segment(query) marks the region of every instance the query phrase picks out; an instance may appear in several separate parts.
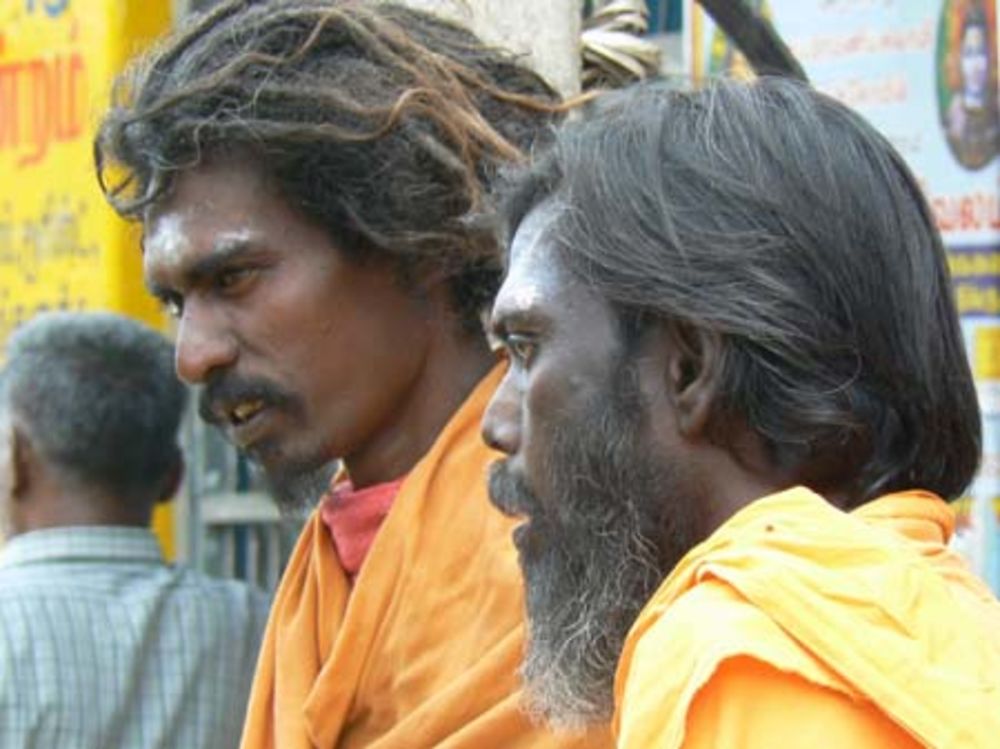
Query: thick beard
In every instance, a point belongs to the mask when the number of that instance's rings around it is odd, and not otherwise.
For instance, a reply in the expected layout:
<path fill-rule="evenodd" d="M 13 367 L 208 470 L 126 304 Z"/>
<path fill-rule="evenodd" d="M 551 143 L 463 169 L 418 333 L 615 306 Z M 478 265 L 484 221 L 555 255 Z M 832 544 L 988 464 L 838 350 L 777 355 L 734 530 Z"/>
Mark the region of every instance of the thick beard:
<path fill-rule="evenodd" d="M 633 372 L 621 365 L 607 392 L 596 398 L 581 415 L 561 425 L 547 450 L 545 484 L 552 493 L 543 504 L 503 463 L 493 469 L 489 488 L 499 507 L 518 508 L 530 516 L 530 525 L 520 546 L 528 619 L 528 647 L 522 671 L 530 715 L 562 730 L 578 730 L 590 724 L 608 721 L 614 711 L 613 686 L 618 659 L 628 632 L 639 613 L 667 573 L 693 544 L 691 511 L 699 504 L 678 491 L 682 485 L 675 467 L 662 457 L 655 458 L 644 444 L 643 406 Z"/>

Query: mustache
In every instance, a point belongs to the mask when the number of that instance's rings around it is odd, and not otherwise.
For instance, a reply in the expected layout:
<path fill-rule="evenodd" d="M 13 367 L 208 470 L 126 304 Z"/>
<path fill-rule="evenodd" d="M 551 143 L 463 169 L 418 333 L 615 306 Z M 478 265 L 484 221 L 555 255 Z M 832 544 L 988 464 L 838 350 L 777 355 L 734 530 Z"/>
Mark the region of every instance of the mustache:
<path fill-rule="evenodd" d="M 507 460 L 498 460 L 490 465 L 488 476 L 488 491 L 492 504 L 505 515 L 511 516 L 530 515 L 534 513 L 539 506 L 538 500 L 523 478 L 512 471 Z"/>
<path fill-rule="evenodd" d="M 259 400 L 267 407 L 276 407 L 291 410 L 298 408 L 299 402 L 295 396 L 272 382 L 259 378 L 244 378 L 233 375 L 223 375 L 205 385 L 199 397 L 198 408 L 199 416 L 206 422 L 213 425 L 218 425 L 225 419 L 224 415 L 228 408 L 242 401 Z"/>

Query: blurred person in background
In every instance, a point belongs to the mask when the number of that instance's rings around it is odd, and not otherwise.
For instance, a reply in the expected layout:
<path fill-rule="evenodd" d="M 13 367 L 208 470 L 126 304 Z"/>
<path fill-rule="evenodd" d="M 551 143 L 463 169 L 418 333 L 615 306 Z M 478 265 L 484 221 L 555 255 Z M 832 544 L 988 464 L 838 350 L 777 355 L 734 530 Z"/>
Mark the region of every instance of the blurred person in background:
<path fill-rule="evenodd" d="M 8 341 L 6 365 L 0 377 L 0 518 L 7 541 L 0 553 L 0 745 L 5 748 L 58 747 L 93 749 L 156 747 L 216 749 L 236 746 L 268 609 L 267 596 L 242 583 L 212 579 L 166 562 L 149 526 L 154 505 L 170 500 L 179 486 L 183 463 L 176 436 L 186 402 L 186 391 L 173 372 L 171 346 L 161 335 L 135 321 L 105 313 L 55 313 L 38 316 L 18 329 Z"/>
<path fill-rule="evenodd" d="M 183 380 L 203 387 L 199 411 L 262 469 L 282 507 L 318 504 L 283 575 L 258 665 L 243 742 L 246 749 L 314 747 L 530 747 L 602 745 L 607 735 L 556 736 L 523 715 L 516 672 L 523 648 L 523 595 L 508 520 L 488 503 L 485 488 L 486 466 L 496 457 L 478 437 L 483 410 L 502 374 L 482 330 L 482 316 L 500 281 L 499 247 L 488 226 L 476 220 L 497 170 L 526 153 L 554 121 L 561 106 L 552 90 L 529 68 L 455 24 L 389 2 L 267 1 L 221 3 L 161 44 L 128 74 L 97 138 L 98 170 L 110 201 L 123 215 L 142 221 L 145 284 L 177 318 L 176 368 Z M 344 468 L 331 482 L 328 466 L 337 459 Z"/>
<path fill-rule="evenodd" d="M 490 496 L 502 510 L 526 520 L 514 533 L 526 582 L 529 634 L 524 673 L 536 712 L 559 725 L 613 719 L 618 745 L 629 749 L 823 747 L 995 747 L 1000 733 L 1000 602 L 947 545 L 956 521 L 949 505 L 973 480 L 981 452 L 980 414 L 953 299 L 943 246 L 917 182 L 893 147 L 860 117 L 830 98 L 788 80 L 762 79 L 752 85 L 722 80 L 696 92 L 680 92 L 658 83 L 606 96 L 586 118 L 562 129 L 554 147 L 514 182 L 504 215 L 512 238 L 506 275 L 492 311 L 491 329 L 509 352 L 510 367 L 487 410 L 483 436 L 508 457 L 491 470 Z"/>

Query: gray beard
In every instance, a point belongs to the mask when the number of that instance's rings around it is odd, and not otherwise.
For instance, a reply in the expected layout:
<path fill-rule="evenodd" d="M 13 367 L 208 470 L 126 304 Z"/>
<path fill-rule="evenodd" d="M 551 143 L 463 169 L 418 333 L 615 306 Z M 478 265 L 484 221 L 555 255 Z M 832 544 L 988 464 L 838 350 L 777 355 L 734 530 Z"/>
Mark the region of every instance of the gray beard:
<path fill-rule="evenodd" d="M 655 458 L 644 444 L 643 409 L 633 374 L 622 366 L 608 390 L 570 423 L 561 424 L 547 451 L 545 484 L 552 493 L 543 505 L 525 484 L 499 463 L 491 472 L 490 491 L 498 505 L 528 513 L 532 522 L 520 547 L 521 566 L 525 578 L 528 625 L 527 653 L 521 671 L 526 687 L 528 712 L 536 719 L 560 729 L 575 730 L 610 719 L 614 711 L 613 686 L 618 660 L 629 629 L 666 574 L 692 545 L 693 518 L 685 513 L 698 503 L 684 497 L 676 468 L 661 457 Z"/>
<path fill-rule="evenodd" d="M 318 467 L 314 466 L 283 467 L 279 472 L 258 467 L 268 493 L 274 498 L 283 517 L 287 519 L 299 519 L 318 503 L 330 488 L 330 483 L 338 468 L 338 461 L 331 461 Z"/>

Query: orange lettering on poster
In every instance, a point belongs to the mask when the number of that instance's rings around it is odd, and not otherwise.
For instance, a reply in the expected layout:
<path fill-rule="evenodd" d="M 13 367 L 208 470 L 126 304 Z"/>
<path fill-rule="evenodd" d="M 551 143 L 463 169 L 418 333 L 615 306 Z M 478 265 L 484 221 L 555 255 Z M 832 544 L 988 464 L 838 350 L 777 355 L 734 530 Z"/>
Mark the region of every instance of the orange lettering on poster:
<path fill-rule="evenodd" d="M 1000 197 L 994 192 L 975 192 L 958 195 L 935 195 L 930 197 L 930 202 L 938 228 L 941 232 L 1000 230 Z"/>
<path fill-rule="evenodd" d="M 8 151 L 17 154 L 17 167 L 33 166 L 44 160 L 53 144 L 73 141 L 84 135 L 86 91 L 86 60 L 79 52 L 0 63 L 0 152 Z"/>

